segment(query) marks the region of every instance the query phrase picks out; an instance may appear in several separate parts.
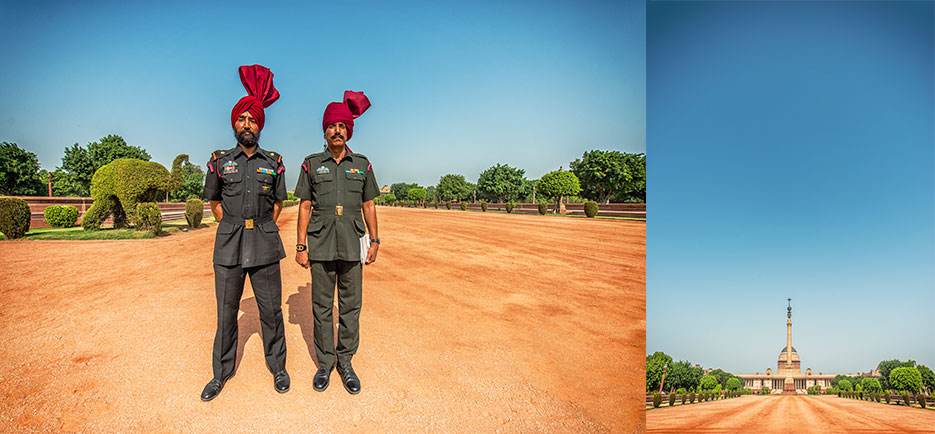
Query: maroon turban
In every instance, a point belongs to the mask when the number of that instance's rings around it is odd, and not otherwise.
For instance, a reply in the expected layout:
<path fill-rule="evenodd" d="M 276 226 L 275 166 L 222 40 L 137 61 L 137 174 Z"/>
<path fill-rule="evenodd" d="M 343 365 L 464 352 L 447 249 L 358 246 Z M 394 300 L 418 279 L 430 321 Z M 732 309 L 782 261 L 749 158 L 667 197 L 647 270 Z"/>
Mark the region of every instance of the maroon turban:
<path fill-rule="evenodd" d="M 240 115 L 245 112 L 249 112 L 253 116 L 257 123 L 260 131 L 262 130 L 265 122 L 265 117 L 264 108 L 269 106 L 279 98 L 279 93 L 273 85 L 273 73 L 267 68 L 257 64 L 248 66 L 244 65 L 239 67 L 239 76 L 249 95 L 240 99 L 232 109 L 231 118 L 232 128 Z"/>
<path fill-rule="evenodd" d="M 322 127 L 324 132 L 328 125 L 339 122 L 344 122 L 347 127 L 348 133 L 347 140 L 350 140 L 353 133 L 354 120 L 368 109 L 371 105 L 369 99 L 365 96 L 363 92 L 356 92 L 348 90 L 344 92 L 344 102 L 332 102 L 327 106 L 323 116 Z"/>

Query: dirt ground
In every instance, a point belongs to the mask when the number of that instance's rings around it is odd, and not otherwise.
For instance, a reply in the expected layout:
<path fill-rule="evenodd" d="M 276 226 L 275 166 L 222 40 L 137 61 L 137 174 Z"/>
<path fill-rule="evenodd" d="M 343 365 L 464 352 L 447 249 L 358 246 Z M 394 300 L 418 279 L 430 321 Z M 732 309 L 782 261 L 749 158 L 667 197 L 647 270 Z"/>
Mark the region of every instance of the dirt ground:
<path fill-rule="evenodd" d="M 212 259 L 215 226 L 152 240 L 98 241 L 0 241 L 0 432 L 435 432 L 644 432 L 645 224 L 637 222 L 379 207 L 378 214 L 382 243 L 377 262 L 365 268 L 360 347 L 353 364 L 363 384 L 360 395 L 348 395 L 333 372 L 331 386 L 321 394 L 311 388 L 315 368 L 309 274 L 289 256 L 282 261 L 284 315 L 291 389 L 287 394 L 276 393 L 264 361 L 257 309 L 249 282 L 243 296 L 240 317 L 239 367 L 218 398 L 205 404 L 198 396 L 211 375 L 211 351 L 216 322 Z M 297 206 L 285 209 L 279 221 L 287 252 L 293 251 Z"/>
<path fill-rule="evenodd" d="M 740 433 L 863 433 L 872 434 L 909 433 L 935 433 L 935 411 L 828 396 L 797 395 L 793 396 L 745 396 L 740 398 L 650 410 L 646 412 L 647 433 L 709 434 Z"/>

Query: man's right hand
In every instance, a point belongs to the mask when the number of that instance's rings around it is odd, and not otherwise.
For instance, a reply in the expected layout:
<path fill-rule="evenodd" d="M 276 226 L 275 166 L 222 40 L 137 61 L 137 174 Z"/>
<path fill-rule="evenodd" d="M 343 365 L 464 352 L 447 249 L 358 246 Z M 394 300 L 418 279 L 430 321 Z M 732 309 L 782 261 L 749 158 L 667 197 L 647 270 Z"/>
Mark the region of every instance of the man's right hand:
<path fill-rule="evenodd" d="M 310 267 L 310 264 L 307 251 L 303 251 L 301 252 L 297 252 L 296 255 L 296 262 L 303 267 L 307 269 Z"/>

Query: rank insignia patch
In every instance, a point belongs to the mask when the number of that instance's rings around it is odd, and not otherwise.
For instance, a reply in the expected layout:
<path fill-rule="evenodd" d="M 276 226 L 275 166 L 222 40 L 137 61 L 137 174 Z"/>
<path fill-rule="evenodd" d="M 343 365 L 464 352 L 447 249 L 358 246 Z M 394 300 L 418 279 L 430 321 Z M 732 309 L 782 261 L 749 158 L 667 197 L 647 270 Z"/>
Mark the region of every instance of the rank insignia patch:
<path fill-rule="evenodd" d="M 324 174 L 329 173 L 329 169 L 327 167 L 323 166 L 321 166 L 315 171 L 319 174 Z"/>
<path fill-rule="evenodd" d="M 222 166 L 225 174 L 231 174 L 236 173 L 238 172 L 237 163 L 233 161 L 229 161 Z"/>
<path fill-rule="evenodd" d="M 348 169 L 347 168 L 346 173 L 360 173 L 362 172 L 358 169 L 354 168 L 350 169 Z"/>

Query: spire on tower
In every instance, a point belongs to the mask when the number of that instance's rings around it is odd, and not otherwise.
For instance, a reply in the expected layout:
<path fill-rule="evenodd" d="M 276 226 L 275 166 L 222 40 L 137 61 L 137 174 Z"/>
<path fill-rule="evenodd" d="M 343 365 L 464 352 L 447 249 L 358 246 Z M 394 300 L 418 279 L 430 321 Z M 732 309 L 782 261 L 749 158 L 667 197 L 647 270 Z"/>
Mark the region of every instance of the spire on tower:
<path fill-rule="evenodd" d="M 792 311 L 791 304 L 791 298 L 789 298 L 787 299 L 789 304 L 787 308 L 787 318 L 791 319 L 791 309 Z"/>

